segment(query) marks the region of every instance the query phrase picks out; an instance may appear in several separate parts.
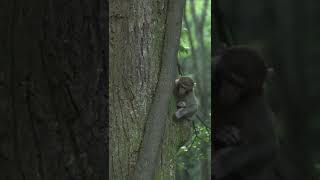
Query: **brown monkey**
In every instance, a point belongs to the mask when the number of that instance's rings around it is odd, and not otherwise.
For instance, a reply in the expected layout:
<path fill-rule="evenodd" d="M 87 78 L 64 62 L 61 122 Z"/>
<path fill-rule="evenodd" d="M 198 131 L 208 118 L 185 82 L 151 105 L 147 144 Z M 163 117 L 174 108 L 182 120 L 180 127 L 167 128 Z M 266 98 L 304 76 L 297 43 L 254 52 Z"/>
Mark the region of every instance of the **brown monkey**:
<path fill-rule="evenodd" d="M 234 46 L 225 50 L 216 58 L 213 77 L 213 95 L 214 109 L 213 113 L 214 123 L 214 140 L 213 171 L 216 180 L 252 180 L 277 179 L 274 174 L 272 164 L 275 159 L 275 154 L 277 146 L 274 132 L 272 112 L 265 101 L 263 89 L 263 85 L 267 74 L 267 68 L 261 56 L 254 50 L 250 48 L 242 46 Z"/>
<path fill-rule="evenodd" d="M 175 113 L 174 118 L 178 120 L 185 119 L 193 116 L 197 110 L 197 101 L 194 94 L 193 89 L 195 84 L 192 78 L 185 76 L 180 76 L 182 77 L 178 77 L 175 81 L 175 84 L 174 93 L 176 100 L 177 111 Z"/>

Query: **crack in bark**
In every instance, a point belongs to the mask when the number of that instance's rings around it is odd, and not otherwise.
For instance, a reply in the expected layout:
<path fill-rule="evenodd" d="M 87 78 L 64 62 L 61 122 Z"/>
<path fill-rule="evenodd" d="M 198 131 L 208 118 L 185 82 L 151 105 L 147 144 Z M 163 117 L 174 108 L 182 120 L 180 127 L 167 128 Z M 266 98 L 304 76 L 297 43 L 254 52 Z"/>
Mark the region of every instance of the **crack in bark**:
<path fill-rule="evenodd" d="M 63 147 L 64 146 L 65 138 L 61 133 L 63 130 L 61 126 L 62 123 L 58 116 L 59 114 L 58 107 L 55 102 L 54 99 L 54 93 L 53 91 L 54 87 L 49 75 L 49 73 L 47 69 L 47 66 L 45 61 L 44 54 L 42 54 L 41 58 L 41 62 L 42 68 L 46 77 L 48 87 L 50 96 L 50 103 L 53 108 L 55 116 L 55 121 L 58 122 L 59 129 L 61 132 L 59 134 L 62 139 L 61 143 L 61 147 Z M 65 168 L 67 173 L 68 173 L 69 178 L 73 179 L 72 175 L 71 174 L 67 168 Z M 67 153 L 63 151 L 64 156 Z M 40 48 L 42 48 L 44 47 L 40 45 Z"/>
<path fill-rule="evenodd" d="M 38 170 L 40 177 L 40 179 L 45 180 L 46 178 L 44 168 L 42 156 L 41 146 L 40 145 L 40 141 L 38 133 L 36 129 L 36 125 L 35 123 L 33 114 L 34 114 L 31 107 L 31 98 L 32 94 L 31 89 L 31 75 L 28 75 L 26 79 L 27 84 L 26 85 L 25 91 L 26 95 L 25 100 L 26 100 L 27 110 L 29 115 L 30 125 L 31 123 L 32 132 L 34 139 L 35 146 L 37 150 L 38 154 L 37 157 L 38 166 Z"/>
<path fill-rule="evenodd" d="M 14 47 L 15 49 L 15 42 L 14 44 L 15 38 L 15 33 L 14 29 L 16 18 L 16 13 L 17 5 L 16 0 L 12 0 L 12 11 L 10 11 L 14 14 L 11 16 L 10 29 L 10 49 L 11 63 L 10 72 L 11 70 L 10 83 L 11 81 L 10 89 L 12 116 L 13 122 L 14 136 L 13 134 L 14 140 L 14 146 L 15 158 L 14 156 L 15 162 L 15 166 L 16 170 L 18 170 L 23 180 L 25 180 L 25 176 L 22 167 L 21 159 L 19 149 L 18 125 L 18 121 L 16 117 L 16 108 L 15 103 L 16 99 L 15 94 L 15 83 L 16 85 L 15 78 L 15 52 Z"/>

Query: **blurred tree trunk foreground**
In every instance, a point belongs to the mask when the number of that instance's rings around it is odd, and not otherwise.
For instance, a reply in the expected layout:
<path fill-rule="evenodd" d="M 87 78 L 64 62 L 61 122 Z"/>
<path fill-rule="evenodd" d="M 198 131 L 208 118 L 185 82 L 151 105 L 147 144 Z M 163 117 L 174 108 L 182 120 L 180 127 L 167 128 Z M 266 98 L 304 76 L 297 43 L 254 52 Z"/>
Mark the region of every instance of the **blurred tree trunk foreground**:
<path fill-rule="evenodd" d="M 96 0 L 72 1 L 53 1 L 45 0 L 17 1 L 16 0 L 0 2 L 0 10 L 1 16 L 0 27 L 0 108 L 0 179 L 13 180 L 25 180 L 29 179 L 36 180 L 71 180 L 98 180 L 107 179 L 107 167 L 106 124 L 107 120 L 106 59 L 107 6 L 105 1 Z"/>

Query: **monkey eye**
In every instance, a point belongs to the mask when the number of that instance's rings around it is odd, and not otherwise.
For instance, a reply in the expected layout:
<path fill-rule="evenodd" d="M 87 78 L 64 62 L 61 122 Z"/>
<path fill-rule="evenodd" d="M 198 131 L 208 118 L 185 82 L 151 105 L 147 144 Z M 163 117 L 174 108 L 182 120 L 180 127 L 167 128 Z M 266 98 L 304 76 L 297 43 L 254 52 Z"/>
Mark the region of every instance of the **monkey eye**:
<path fill-rule="evenodd" d="M 231 78 L 236 82 L 243 85 L 244 83 L 245 85 L 245 78 L 241 76 L 234 73 L 231 73 Z"/>
<path fill-rule="evenodd" d="M 245 89 L 246 87 L 246 78 L 241 75 L 238 74 L 233 72 L 230 70 L 220 67 L 219 66 L 213 74 L 214 78 L 216 82 L 214 83 L 219 84 L 223 81 L 226 81 L 234 86 L 239 87 L 237 88 Z"/>
<path fill-rule="evenodd" d="M 233 73 L 230 74 L 226 76 L 225 75 L 225 80 L 240 88 L 245 88 L 246 80 L 245 78 L 237 74 Z"/>

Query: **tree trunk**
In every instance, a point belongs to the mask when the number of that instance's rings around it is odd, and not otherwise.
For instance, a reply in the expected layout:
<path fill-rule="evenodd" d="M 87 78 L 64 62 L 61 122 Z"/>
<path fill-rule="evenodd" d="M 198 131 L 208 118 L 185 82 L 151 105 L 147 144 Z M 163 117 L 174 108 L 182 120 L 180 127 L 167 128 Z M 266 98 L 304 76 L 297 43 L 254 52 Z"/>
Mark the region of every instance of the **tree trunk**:
<path fill-rule="evenodd" d="M 148 115 L 159 81 L 161 69 L 161 63 L 165 41 L 166 24 L 168 9 L 168 1 L 154 1 L 136 0 L 134 1 L 114 1 L 110 2 L 110 40 L 109 44 L 110 56 L 109 81 L 110 111 L 109 120 L 110 126 L 109 141 L 110 139 L 109 167 L 110 179 L 117 180 L 126 180 L 132 178 L 138 158 L 139 151 L 141 151 L 143 144 L 142 140 L 146 132 L 146 126 Z M 171 121 L 171 116 L 175 107 L 176 106 L 172 100 L 167 108 L 171 110 L 166 116 L 164 137 L 159 158 L 159 163 L 156 169 L 155 179 L 163 179 L 167 180 L 174 179 L 176 145 L 179 144 L 179 135 L 178 137 L 179 126 Z"/>
<path fill-rule="evenodd" d="M 107 117 L 106 112 L 107 108 L 106 89 L 106 34 L 107 30 L 106 17 L 107 7 L 105 1 L 93 1 L 89 0 L 77 1 L 62 1 L 38 0 L 22 1 L 15 0 L 0 2 L 0 40 L 1 44 L 0 59 L 0 132 L 0 179 L 13 180 L 96 180 L 107 179 L 107 164 L 106 127 Z"/>

